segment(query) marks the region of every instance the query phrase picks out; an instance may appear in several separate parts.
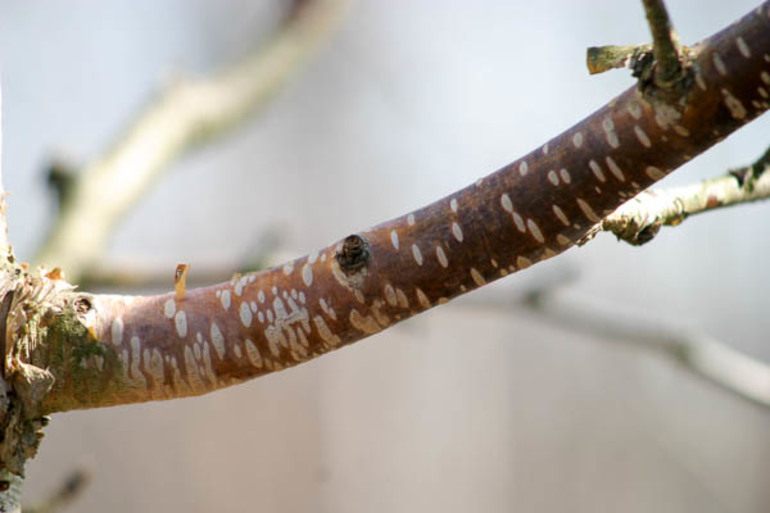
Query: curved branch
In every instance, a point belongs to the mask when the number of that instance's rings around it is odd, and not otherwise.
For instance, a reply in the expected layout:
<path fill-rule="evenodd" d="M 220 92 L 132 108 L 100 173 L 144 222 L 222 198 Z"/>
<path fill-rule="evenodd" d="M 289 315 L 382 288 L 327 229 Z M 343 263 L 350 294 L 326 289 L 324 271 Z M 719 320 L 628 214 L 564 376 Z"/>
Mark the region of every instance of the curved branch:
<path fill-rule="evenodd" d="M 26 362 L 49 371 L 55 378 L 54 386 L 35 412 L 42 413 L 202 394 L 297 364 L 364 338 L 423 311 L 562 252 L 597 231 L 604 216 L 666 174 L 766 111 L 769 106 L 757 93 L 770 64 L 770 1 L 692 49 L 691 83 L 680 83 L 680 97 L 670 103 L 651 86 L 629 89 L 589 117 L 522 158 L 470 186 L 418 210 L 352 236 L 280 267 L 238 277 L 220 285 L 187 291 L 184 301 L 177 301 L 173 293 L 142 297 L 90 295 L 61 290 L 40 322 L 46 326 L 33 341 L 19 332 L 9 368 L 12 376 Z M 28 347 L 28 357 L 17 346 Z"/>
<path fill-rule="evenodd" d="M 34 260 L 38 263 L 58 266 L 66 270 L 71 280 L 78 281 L 87 266 L 93 263 L 101 252 L 116 221 L 132 207 L 171 161 L 193 146 L 220 135 L 266 102 L 308 58 L 336 25 L 347 4 L 346 0 L 315 0 L 296 3 L 286 24 L 267 47 L 254 53 L 244 61 L 212 78 L 190 83 L 182 82 L 172 85 L 160 100 L 150 105 L 116 146 L 69 181 L 67 194 L 61 196 L 65 201 L 45 243 Z"/>

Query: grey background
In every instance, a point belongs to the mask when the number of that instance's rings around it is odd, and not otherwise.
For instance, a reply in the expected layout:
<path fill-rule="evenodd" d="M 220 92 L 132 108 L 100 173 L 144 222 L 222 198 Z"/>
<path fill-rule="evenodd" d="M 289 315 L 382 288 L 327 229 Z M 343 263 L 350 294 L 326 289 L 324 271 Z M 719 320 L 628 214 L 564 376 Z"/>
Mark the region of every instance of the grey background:
<path fill-rule="evenodd" d="M 27 498 L 40 497 L 78 462 L 88 461 L 97 469 L 94 483 L 75 511 L 321 511 L 325 512 L 468 511 L 723 511 L 758 512 L 770 509 L 770 414 L 686 373 L 653 353 L 548 323 L 522 309 L 500 304 L 505 298 L 568 267 L 581 273 L 569 294 L 661 321 L 701 329 L 764 361 L 770 361 L 766 257 L 770 243 L 770 205 L 764 204 L 694 218 L 640 250 L 620 245 L 609 236 L 351 347 L 300 367 L 202 398 L 56 415 L 40 454 L 29 466 Z M 648 41 L 640 3 L 635 0 L 507 2 L 372 0 L 355 3 L 343 29 L 268 108 L 231 137 L 182 158 L 118 229 L 111 243 L 111 257 L 168 265 L 234 258 L 270 227 L 285 231 L 285 256 L 293 256 L 436 199 L 513 160 L 573 124 L 633 82 L 625 71 L 589 78 L 583 65 L 586 46 Z M 182 72 L 195 76 L 235 60 L 268 35 L 278 16 L 275 2 L 239 0 L 1 1 L 0 6 L 0 62 L 3 86 L 4 182 L 10 192 L 9 225 L 18 256 L 30 259 L 53 214 L 52 199 L 45 189 L 42 169 L 55 149 L 87 162 L 105 148 L 166 79 Z M 692 182 L 753 161 L 769 143 L 770 118 L 765 116 L 665 180 L 667 185 Z M 670 11 L 685 43 L 703 38 L 756 6 L 757 0 L 669 0 Z"/>

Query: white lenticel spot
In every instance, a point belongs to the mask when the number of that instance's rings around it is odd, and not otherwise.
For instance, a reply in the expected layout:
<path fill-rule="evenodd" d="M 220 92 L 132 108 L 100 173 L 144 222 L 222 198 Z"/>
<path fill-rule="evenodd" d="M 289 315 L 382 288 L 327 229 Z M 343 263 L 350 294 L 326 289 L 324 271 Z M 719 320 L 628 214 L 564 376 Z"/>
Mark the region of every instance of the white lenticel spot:
<path fill-rule="evenodd" d="M 607 143 L 613 148 L 617 148 L 620 146 L 619 139 L 615 130 L 614 123 L 611 118 L 607 117 L 602 122 L 602 126 L 604 130 L 606 138 Z"/>
<path fill-rule="evenodd" d="M 722 60 L 720 55 L 716 51 L 712 55 L 712 59 L 713 63 L 719 74 L 723 76 L 727 76 L 728 74 L 726 67 L 723 60 Z"/>
<path fill-rule="evenodd" d="M 222 291 L 221 292 L 220 299 L 222 306 L 225 310 L 228 310 L 231 304 L 231 294 L 229 290 L 224 290 Z"/>
<path fill-rule="evenodd" d="M 627 109 L 629 113 L 633 118 L 638 120 L 641 119 L 643 113 L 641 106 L 638 102 L 633 101 L 628 104 Z"/>
<path fill-rule="evenodd" d="M 571 177 L 567 169 L 563 168 L 560 171 L 560 175 L 563 181 L 567 184 L 571 183 Z"/>
<path fill-rule="evenodd" d="M 414 226 L 415 224 L 415 218 L 413 214 L 409 214 L 407 217 L 407 224 L 410 226 Z"/>
<path fill-rule="evenodd" d="M 528 172 L 528 165 L 526 161 L 522 161 L 519 166 L 519 172 L 521 176 L 525 176 Z"/>
<path fill-rule="evenodd" d="M 507 212 L 510 213 L 514 212 L 513 211 L 513 205 L 511 200 L 508 194 L 504 192 L 501 196 L 501 200 L 500 200 L 502 208 Z"/>
<path fill-rule="evenodd" d="M 239 312 L 241 321 L 244 327 L 250 327 L 252 321 L 253 315 L 249 307 L 248 303 L 244 302 L 240 304 Z"/>
<path fill-rule="evenodd" d="M 600 182 L 605 183 L 606 179 L 598 163 L 593 160 L 589 160 L 589 166 L 593 173 Z"/>
<path fill-rule="evenodd" d="M 739 50 L 742 55 L 747 59 L 751 57 L 751 53 L 750 49 L 745 41 L 742 37 L 738 36 L 736 39 L 736 43 Z"/>
<path fill-rule="evenodd" d="M 553 206 L 552 204 L 552 209 L 554 213 L 561 223 L 566 226 L 569 226 L 570 222 L 566 215 L 560 207 L 554 204 Z"/>
<path fill-rule="evenodd" d="M 646 173 L 651 179 L 655 180 L 659 180 L 665 177 L 665 173 L 658 168 L 653 166 L 648 166 L 646 169 Z"/>
<path fill-rule="evenodd" d="M 212 322 L 210 330 L 210 335 L 212 343 L 215 348 L 222 347 L 222 352 L 224 352 L 224 344 L 225 340 L 223 335 L 218 326 L 215 322 Z M 219 353 L 219 350 L 216 351 Z"/>
<path fill-rule="evenodd" d="M 583 142 L 583 136 L 582 132 L 578 132 L 573 135 L 572 141 L 575 148 L 579 148 L 582 146 Z"/>
<path fill-rule="evenodd" d="M 111 326 L 111 340 L 114 345 L 120 345 L 122 344 L 124 328 L 124 324 L 121 318 L 117 317 L 113 322 Z"/>
<path fill-rule="evenodd" d="M 181 338 L 185 338 L 187 334 L 187 321 L 185 312 L 180 310 L 174 317 L 174 320 L 177 334 Z"/>
<path fill-rule="evenodd" d="M 476 284 L 476 285 L 480 287 L 486 284 L 486 281 L 479 271 L 474 268 L 470 268 L 470 274 L 473 280 Z"/>
<path fill-rule="evenodd" d="M 634 125 L 634 131 L 636 136 L 640 143 L 647 148 L 650 148 L 652 145 L 650 139 L 640 126 Z"/>
<path fill-rule="evenodd" d="M 453 197 L 450 201 L 450 208 L 455 214 L 458 210 L 458 204 L 456 199 L 454 198 Z"/>
<path fill-rule="evenodd" d="M 458 242 L 462 242 L 463 240 L 463 233 L 461 228 L 458 223 L 454 222 L 453 222 L 451 227 L 453 235 Z"/>
<path fill-rule="evenodd" d="M 164 315 L 169 319 L 173 318 L 176 312 L 176 307 L 174 299 L 168 299 L 164 304 Z"/>
<path fill-rule="evenodd" d="M 597 222 L 600 220 L 599 216 L 595 213 L 593 209 L 584 199 L 578 198 L 577 201 L 579 207 L 586 217 L 588 219 L 593 222 Z"/>
<path fill-rule="evenodd" d="M 446 255 L 444 251 L 441 246 L 437 246 L 436 249 L 436 256 L 440 264 L 443 268 L 447 268 L 448 266 L 448 260 Z"/>
<path fill-rule="evenodd" d="M 525 233 L 526 229 L 524 221 L 520 214 L 516 212 L 513 212 L 512 217 L 515 224 L 517 228 L 520 232 Z"/>
<path fill-rule="evenodd" d="M 622 171 L 612 157 L 608 156 L 605 159 L 605 161 L 612 174 L 621 182 L 625 182 L 625 177 Z"/>
<path fill-rule="evenodd" d="M 399 240 L 398 233 L 394 230 L 390 231 L 390 236 L 391 242 L 393 246 L 396 250 L 399 250 Z"/>
<path fill-rule="evenodd" d="M 525 269 L 532 265 L 532 264 L 531 260 L 523 256 L 519 256 L 516 260 L 516 264 L 519 268 L 520 269 Z"/>
<path fill-rule="evenodd" d="M 559 183 L 559 179 L 557 174 L 555 170 L 552 170 L 547 173 L 547 177 L 550 182 L 556 187 Z"/>
<path fill-rule="evenodd" d="M 305 263 L 305 264 L 302 268 L 302 279 L 306 286 L 311 286 L 313 282 L 313 273 L 312 268 L 309 263 Z"/>
<path fill-rule="evenodd" d="M 544 238 L 541 231 L 536 223 L 531 219 L 527 219 L 527 227 L 530 231 L 534 238 L 540 243 L 544 243 Z"/>
<path fill-rule="evenodd" d="M 413 257 L 416 263 L 420 266 L 422 266 L 423 262 L 423 257 L 419 248 L 416 244 L 412 244 L 412 251 Z"/>

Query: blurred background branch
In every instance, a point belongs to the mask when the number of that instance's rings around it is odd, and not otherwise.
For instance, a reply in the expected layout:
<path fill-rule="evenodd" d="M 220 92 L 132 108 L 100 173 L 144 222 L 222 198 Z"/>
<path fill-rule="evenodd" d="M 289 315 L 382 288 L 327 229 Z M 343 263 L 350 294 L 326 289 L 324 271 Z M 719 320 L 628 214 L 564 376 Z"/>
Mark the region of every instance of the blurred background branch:
<path fill-rule="evenodd" d="M 306 0 L 293 2 L 285 22 L 266 47 L 257 49 L 243 61 L 210 78 L 190 82 L 178 81 L 172 84 L 158 100 L 152 102 L 114 146 L 79 173 L 68 172 L 59 166 L 52 166 L 51 183 L 58 188 L 59 212 L 42 247 L 34 258 L 35 263 L 61 267 L 71 282 L 78 283 L 98 259 L 115 224 L 143 195 L 169 163 L 191 148 L 222 135 L 268 101 L 318 48 L 338 24 L 346 7 L 346 0 Z"/>

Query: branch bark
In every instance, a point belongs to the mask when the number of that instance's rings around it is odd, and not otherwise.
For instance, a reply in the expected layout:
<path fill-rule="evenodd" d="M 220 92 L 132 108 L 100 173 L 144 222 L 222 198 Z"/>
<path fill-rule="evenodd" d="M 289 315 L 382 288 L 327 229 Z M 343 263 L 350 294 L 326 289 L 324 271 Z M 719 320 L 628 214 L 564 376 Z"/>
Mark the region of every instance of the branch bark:
<path fill-rule="evenodd" d="M 36 300 L 37 321 L 25 323 L 30 332 L 18 334 L 7 364 L 13 384 L 28 368 L 45 369 L 54 383 L 45 398 L 33 390 L 27 391 L 28 418 L 45 413 L 203 394 L 305 361 L 378 332 L 402 320 L 560 253 L 599 230 L 603 217 L 666 174 L 766 111 L 769 103 L 758 93 L 770 66 L 770 1 L 737 22 L 693 47 L 685 79 L 676 88 L 677 98 L 659 94 L 654 83 L 639 84 L 621 94 L 595 113 L 526 156 L 466 188 L 421 209 L 339 241 L 280 267 L 238 277 L 220 285 L 187 291 L 184 300 L 176 300 L 173 293 L 146 297 L 92 295 L 73 292 L 54 277 L 25 277 L 46 300 Z"/>

